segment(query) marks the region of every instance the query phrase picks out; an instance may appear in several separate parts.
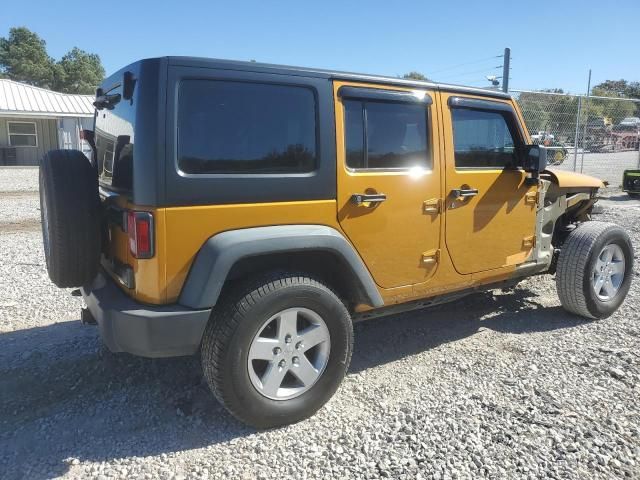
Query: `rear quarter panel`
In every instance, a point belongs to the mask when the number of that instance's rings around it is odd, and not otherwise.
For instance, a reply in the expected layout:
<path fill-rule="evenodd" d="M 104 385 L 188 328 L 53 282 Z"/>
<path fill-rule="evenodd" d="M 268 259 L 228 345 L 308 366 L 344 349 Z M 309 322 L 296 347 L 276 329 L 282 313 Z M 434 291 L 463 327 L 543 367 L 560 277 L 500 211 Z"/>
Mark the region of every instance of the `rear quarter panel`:
<path fill-rule="evenodd" d="M 213 235 L 230 230 L 264 226 L 296 224 L 307 224 L 326 225 L 340 230 L 336 217 L 336 200 L 320 200 L 318 201 L 284 202 L 274 202 L 251 204 L 217 205 L 178 207 L 163 209 L 166 222 L 163 242 L 166 250 L 166 284 L 165 301 L 170 303 L 177 300 L 192 263 L 201 246 Z"/>

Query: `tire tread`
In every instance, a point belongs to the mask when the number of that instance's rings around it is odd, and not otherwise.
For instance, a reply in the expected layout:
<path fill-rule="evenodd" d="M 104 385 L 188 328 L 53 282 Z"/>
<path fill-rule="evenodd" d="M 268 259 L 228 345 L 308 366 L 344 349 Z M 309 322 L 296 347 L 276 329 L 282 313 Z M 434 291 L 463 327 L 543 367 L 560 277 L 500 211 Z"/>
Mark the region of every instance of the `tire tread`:
<path fill-rule="evenodd" d="M 47 153 L 42 159 L 40 177 L 40 185 L 41 195 L 47 195 L 47 202 L 49 217 L 49 254 L 47 258 L 47 267 L 50 278 L 59 287 L 64 288 L 81 286 L 95 277 L 98 270 L 101 247 L 100 232 L 100 203 L 98 193 L 97 174 L 87 159 L 81 152 L 73 150 L 54 150 Z"/>
<path fill-rule="evenodd" d="M 220 303 L 215 307 L 202 339 L 201 355 L 203 372 L 205 378 L 217 400 L 234 416 L 245 423 L 256 425 L 255 421 L 247 417 L 244 411 L 238 407 L 223 387 L 225 370 L 223 364 L 231 339 L 239 325 L 250 313 L 251 308 L 256 305 L 265 297 L 281 289 L 292 287 L 298 285 L 314 286 L 332 297 L 342 305 L 348 316 L 348 311 L 336 293 L 328 286 L 320 280 L 302 274 L 282 272 L 267 275 L 249 282 L 239 284 L 229 289 L 221 299 Z M 353 348 L 353 335 L 349 339 L 349 356 L 346 362 L 348 366 Z"/>
<path fill-rule="evenodd" d="M 612 223 L 593 221 L 589 221 L 581 224 L 569 234 L 563 246 L 558 259 L 556 274 L 556 282 L 557 290 L 562 306 L 569 312 L 592 319 L 598 318 L 589 311 L 584 289 L 584 276 L 588 274 L 586 267 L 592 253 L 594 244 L 599 237 L 609 230 L 620 227 Z"/>

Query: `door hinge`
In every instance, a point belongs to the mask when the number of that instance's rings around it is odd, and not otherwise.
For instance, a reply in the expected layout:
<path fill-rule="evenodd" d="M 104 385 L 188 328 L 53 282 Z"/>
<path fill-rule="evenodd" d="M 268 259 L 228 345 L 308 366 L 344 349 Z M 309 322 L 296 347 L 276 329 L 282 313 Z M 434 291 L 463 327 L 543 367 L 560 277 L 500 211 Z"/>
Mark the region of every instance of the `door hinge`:
<path fill-rule="evenodd" d="M 436 250 L 432 250 L 424 253 L 422 254 L 421 263 L 424 265 L 432 265 L 438 263 L 440 259 L 440 251 L 441 250 L 437 249 Z"/>
<path fill-rule="evenodd" d="M 423 202 L 423 214 L 439 214 L 441 211 L 442 199 L 430 199 Z"/>
<path fill-rule="evenodd" d="M 537 192 L 528 192 L 525 196 L 525 204 L 532 205 L 536 205 L 538 196 Z"/>
<path fill-rule="evenodd" d="M 524 237 L 522 243 L 523 248 L 532 248 L 534 247 L 536 242 L 535 237 L 536 236 L 526 236 L 528 237 Z"/>

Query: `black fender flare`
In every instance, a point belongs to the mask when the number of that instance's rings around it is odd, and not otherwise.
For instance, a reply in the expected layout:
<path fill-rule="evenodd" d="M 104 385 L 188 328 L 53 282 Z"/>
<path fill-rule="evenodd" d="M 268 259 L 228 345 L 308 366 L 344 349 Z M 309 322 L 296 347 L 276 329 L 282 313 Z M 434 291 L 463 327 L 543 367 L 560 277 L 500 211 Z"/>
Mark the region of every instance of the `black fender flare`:
<path fill-rule="evenodd" d="M 341 233 L 331 227 L 319 225 L 285 225 L 281 226 L 258 227 L 227 231 L 215 235 L 208 239 L 200 249 L 191 267 L 186 281 L 182 289 L 178 304 L 195 309 L 211 308 L 216 304 L 228 274 L 236 262 L 245 258 L 264 254 L 309 251 L 327 251 L 339 257 L 359 282 L 359 290 L 367 304 L 373 307 L 383 307 L 384 302 L 370 273 L 352 245 Z"/>

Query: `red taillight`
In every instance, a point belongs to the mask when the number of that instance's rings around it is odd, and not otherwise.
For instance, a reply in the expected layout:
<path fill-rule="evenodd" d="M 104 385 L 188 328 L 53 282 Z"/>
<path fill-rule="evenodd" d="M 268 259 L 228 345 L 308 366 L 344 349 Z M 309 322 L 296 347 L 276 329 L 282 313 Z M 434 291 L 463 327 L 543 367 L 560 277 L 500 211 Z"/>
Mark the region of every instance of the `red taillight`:
<path fill-rule="evenodd" d="M 129 248 L 134 257 L 142 259 L 150 258 L 154 255 L 153 246 L 153 215 L 148 212 L 143 212 L 129 211 L 127 218 L 127 229 L 129 241 Z"/>

